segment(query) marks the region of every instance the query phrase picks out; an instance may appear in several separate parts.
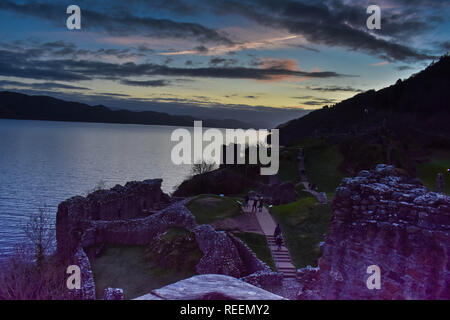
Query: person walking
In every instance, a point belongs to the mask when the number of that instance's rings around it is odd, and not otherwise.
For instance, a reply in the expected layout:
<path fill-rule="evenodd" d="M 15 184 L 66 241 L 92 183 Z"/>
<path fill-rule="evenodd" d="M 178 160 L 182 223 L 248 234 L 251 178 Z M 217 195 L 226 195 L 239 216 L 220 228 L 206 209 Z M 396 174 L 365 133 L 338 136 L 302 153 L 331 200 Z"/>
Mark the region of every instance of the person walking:
<path fill-rule="evenodd" d="M 275 242 L 276 246 L 277 244 L 278 250 L 281 250 L 282 243 L 282 239 L 281 230 L 279 223 L 278 223 L 274 231 Z"/>
<path fill-rule="evenodd" d="M 257 198 L 254 198 L 253 201 L 252 212 L 256 212 L 257 208 L 258 201 Z"/>
<path fill-rule="evenodd" d="M 279 235 L 281 234 L 281 229 L 279 223 L 278 223 L 274 231 L 274 236 L 275 238 Z"/>
<path fill-rule="evenodd" d="M 263 205 L 264 205 L 263 201 L 263 197 L 261 196 L 259 200 L 259 204 L 258 209 L 259 207 L 259 212 L 262 212 Z"/>
<path fill-rule="evenodd" d="M 244 202 L 244 209 L 247 209 L 249 200 L 249 198 L 248 193 L 245 197 Z"/>
<path fill-rule="evenodd" d="M 275 241 L 279 251 L 281 250 L 282 244 L 282 240 L 281 233 L 277 235 L 275 239 Z"/>

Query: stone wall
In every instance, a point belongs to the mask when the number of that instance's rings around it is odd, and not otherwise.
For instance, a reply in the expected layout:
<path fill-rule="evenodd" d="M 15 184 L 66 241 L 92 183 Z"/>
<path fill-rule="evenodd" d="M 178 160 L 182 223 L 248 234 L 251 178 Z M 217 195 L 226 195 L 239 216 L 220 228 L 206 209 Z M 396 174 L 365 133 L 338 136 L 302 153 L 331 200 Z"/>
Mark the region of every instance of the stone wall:
<path fill-rule="evenodd" d="M 89 259 L 83 249 L 80 246 L 69 261 L 69 263 L 73 265 L 77 265 L 80 269 L 81 280 L 80 282 L 82 288 L 78 289 L 69 290 L 69 294 L 73 300 L 95 300 L 96 298 L 95 284 L 91 268 Z"/>
<path fill-rule="evenodd" d="M 181 203 L 175 203 L 153 215 L 143 218 L 123 220 L 101 221 L 93 221 L 85 222 L 85 228 L 80 240 L 81 247 L 90 247 L 102 244 L 141 245 L 144 245 L 149 243 L 158 235 L 170 228 L 178 227 L 193 231 L 196 225 L 195 219 L 191 212 Z"/>
<path fill-rule="evenodd" d="M 265 270 L 270 272 L 271 268 L 268 265 L 260 260 L 256 255 L 243 241 L 232 234 L 228 232 L 228 235 L 236 247 L 242 260 L 243 260 L 245 267 L 243 274 L 249 275 L 253 273 Z"/>
<path fill-rule="evenodd" d="M 58 252 L 61 254 L 69 254 L 76 250 L 81 237 L 85 230 L 90 227 L 91 221 L 105 221 L 131 219 L 148 216 L 148 210 L 158 210 L 170 205 L 170 197 L 162 192 L 161 187 L 162 179 L 154 179 L 140 182 L 129 182 L 123 186 L 117 185 L 109 190 L 101 190 L 93 192 L 86 197 L 77 196 L 69 199 L 59 204 L 56 220 L 56 235 L 58 246 Z"/>
<path fill-rule="evenodd" d="M 333 215 L 330 232 L 322 248 L 323 253 L 318 268 L 306 268 L 298 271 L 302 287 L 298 295 L 300 299 L 450 299 L 450 197 L 427 190 L 418 182 L 401 175 L 391 166 L 380 165 L 374 170 L 360 172 L 357 177 L 344 179 L 336 191 L 336 196 L 333 202 Z M 367 267 L 375 264 L 381 269 L 381 288 L 369 290 L 366 284 L 368 278 Z"/>

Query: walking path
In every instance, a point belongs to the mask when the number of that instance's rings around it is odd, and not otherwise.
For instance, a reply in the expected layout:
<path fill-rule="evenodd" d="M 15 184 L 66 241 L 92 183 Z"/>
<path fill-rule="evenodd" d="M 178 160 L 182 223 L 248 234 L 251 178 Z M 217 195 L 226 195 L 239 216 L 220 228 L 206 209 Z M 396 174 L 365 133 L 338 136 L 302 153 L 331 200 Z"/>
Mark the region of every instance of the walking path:
<path fill-rule="evenodd" d="M 262 212 L 257 211 L 255 215 L 263 233 L 266 237 L 268 245 L 271 251 L 276 267 L 279 272 L 283 273 L 284 278 L 297 278 L 297 272 L 295 267 L 292 262 L 290 254 L 287 248 L 284 244 L 281 246 L 281 250 L 278 250 L 278 247 L 275 242 L 274 233 L 276 226 L 276 224 L 266 207 L 262 207 Z M 244 213 L 251 213 L 253 202 L 253 200 L 249 200 L 247 208 L 243 207 L 242 209 Z"/>
<path fill-rule="evenodd" d="M 300 180 L 301 181 L 295 185 L 297 186 L 302 183 L 306 191 L 310 193 L 314 196 L 315 196 L 318 202 L 324 204 L 328 203 L 327 202 L 326 195 L 325 197 L 320 193 L 310 188 L 308 179 L 306 173 L 306 171 L 304 163 L 304 149 L 300 147 L 299 151 L 298 160 L 298 169 Z"/>

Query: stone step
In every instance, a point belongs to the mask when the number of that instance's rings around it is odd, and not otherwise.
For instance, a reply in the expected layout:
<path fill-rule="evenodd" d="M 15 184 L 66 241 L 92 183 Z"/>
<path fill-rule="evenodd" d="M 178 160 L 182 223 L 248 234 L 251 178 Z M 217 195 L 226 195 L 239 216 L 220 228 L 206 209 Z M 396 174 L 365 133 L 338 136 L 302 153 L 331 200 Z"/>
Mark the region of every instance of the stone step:
<path fill-rule="evenodd" d="M 290 269 L 295 269 L 294 265 L 292 263 L 288 262 L 281 262 L 277 263 L 277 268 L 285 269 L 289 268 Z"/>
<path fill-rule="evenodd" d="M 295 271 L 279 270 L 277 271 L 281 273 L 284 275 L 288 275 L 297 276 L 297 273 Z"/>
<path fill-rule="evenodd" d="M 274 259 L 280 261 L 284 261 L 291 262 L 291 261 L 290 257 L 274 257 Z"/>
<path fill-rule="evenodd" d="M 280 272 L 284 274 L 297 274 L 297 271 L 295 270 L 278 270 L 278 272 Z"/>
<path fill-rule="evenodd" d="M 275 257 L 274 259 L 278 261 L 279 262 L 287 262 L 291 263 L 291 259 L 287 257 Z"/>
<path fill-rule="evenodd" d="M 297 275 L 297 273 L 292 271 L 288 272 L 290 271 L 284 271 L 278 270 L 278 272 L 283 274 L 283 276 L 289 276 L 296 277 Z"/>

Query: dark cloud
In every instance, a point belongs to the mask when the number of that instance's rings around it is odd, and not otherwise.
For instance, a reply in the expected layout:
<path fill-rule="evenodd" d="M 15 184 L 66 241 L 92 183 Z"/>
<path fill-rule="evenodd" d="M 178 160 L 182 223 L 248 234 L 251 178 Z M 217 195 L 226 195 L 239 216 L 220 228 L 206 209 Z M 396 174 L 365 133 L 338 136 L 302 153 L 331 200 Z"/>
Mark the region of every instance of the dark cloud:
<path fill-rule="evenodd" d="M 10 87 L 15 87 L 24 88 L 35 89 L 48 90 L 61 89 L 80 90 L 87 91 L 85 90 L 90 90 L 89 88 L 70 85 L 59 83 L 50 82 L 38 83 L 26 83 L 15 81 L 4 80 L 0 80 L 0 86 L 5 87 L 5 86 Z"/>
<path fill-rule="evenodd" d="M 435 28 L 438 23 L 446 20 L 440 14 L 439 8 L 449 7 L 449 1 L 427 1 L 415 0 L 411 1 L 401 0 L 386 8 L 382 7 L 382 30 L 369 31 L 365 26 L 367 17 L 366 9 L 371 1 L 341 0 L 326 0 L 322 1 L 296 0 L 200 0 L 193 2 L 174 0 L 165 1 L 161 0 L 147 1 L 130 0 L 125 3 L 117 0 L 109 1 L 107 6 L 93 3 L 91 1 L 79 0 L 82 5 L 83 28 L 108 32 L 115 35 L 138 35 L 164 37 L 193 38 L 202 41 L 210 41 L 227 45 L 235 44 L 226 34 L 197 23 L 183 22 L 134 14 L 134 12 L 154 12 L 151 8 L 171 12 L 181 16 L 203 14 L 207 9 L 217 15 L 240 15 L 259 24 L 303 35 L 310 43 L 329 46 L 338 46 L 362 52 L 391 61 L 416 61 L 436 58 L 432 54 L 415 49 L 409 45 L 411 38 Z M 2 0 L 0 4 L 0 10 L 6 10 L 36 17 L 63 24 L 61 13 L 63 5 L 44 1 L 39 2 L 31 1 L 20 4 L 7 0 Z M 200 55 L 209 52 L 204 45 L 195 48 Z M 60 48 L 60 55 L 66 55 L 70 53 L 71 48 Z M 318 50 L 309 46 L 299 45 L 299 47 L 314 51 Z"/>
<path fill-rule="evenodd" d="M 301 48 L 309 51 L 316 52 L 321 52 L 318 49 L 308 46 L 300 44 L 288 44 L 289 47 L 297 48 Z"/>
<path fill-rule="evenodd" d="M 440 49 L 448 51 L 450 51 L 450 41 L 443 41 L 445 42 L 440 42 L 436 43 Z"/>
<path fill-rule="evenodd" d="M 150 87 L 158 87 L 167 86 L 171 83 L 169 81 L 163 80 L 153 80 L 141 81 L 127 80 L 123 80 L 119 82 L 125 85 L 133 86 Z"/>
<path fill-rule="evenodd" d="M 342 87 L 344 86 L 337 86 L 319 87 L 312 87 L 308 86 L 304 88 L 315 91 L 328 92 L 363 92 L 363 90 L 355 88 L 348 86 Z"/>
<path fill-rule="evenodd" d="M 31 58 L 56 58 L 69 57 L 73 59 L 76 59 L 88 56 L 91 58 L 96 58 L 101 59 L 106 56 L 113 57 L 120 59 L 129 59 L 147 56 L 137 48 L 125 48 L 121 49 L 111 48 L 106 49 L 100 48 L 96 50 L 80 49 L 73 43 L 60 40 L 51 42 L 42 43 L 37 40 L 29 41 L 27 42 L 22 41 L 14 44 L 1 43 L 1 46 L 12 51 L 21 53 L 21 55 Z"/>
<path fill-rule="evenodd" d="M 433 24 L 420 15 L 403 15 L 395 13 L 389 14 L 388 10 L 383 11 L 382 29 L 375 34 L 366 29 L 366 20 L 368 16 L 365 10 L 368 6 L 364 6 L 359 2 L 352 2 L 337 0 L 332 0 L 323 2 L 315 1 L 296 1 L 282 0 L 278 1 L 264 0 L 226 0 L 214 1 L 209 1 L 215 14 L 235 14 L 244 16 L 259 24 L 280 29 L 284 29 L 294 34 L 302 34 L 310 43 L 332 46 L 339 46 L 354 50 L 365 52 L 371 55 L 391 60 L 412 61 L 431 59 L 434 57 L 399 42 L 409 37 L 433 28 Z M 389 40 L 379 37 L 379 35 L 398 38 L 394 40 Z"/>
<path fill-rule="evenodd" d="M 139 64 L 132 62 L 121 63 L 123 64 L 98 61 L 66 59 L 46 60 L 39 60 L 31 58 L 28 53 L 20 53 L 4 50 L 0 50 L 0 75 L 34 79 L 58 80 L 63 81 L 100 79 L 117 80 L 123 80 L 128 77 L 143 76 L 193 77 L 213 78 L 270 80 L 277 76 L 321 78 L 342 77 L 347 76 L 330 71 L 312 72 L 292 70 L 276 66 L 268 68 L 224 67 L 187 68 L 173 67 L 151 63 L 145 63 Z"/>
<path fill-rule="evenodd" d="M 308 101 L 302 101 L 301 104 L 311 106 L 321 106 L 327 104 L 332 104 L 336 102 L 336 100 L 334 99 L 317 97 L 313 96 L 301 96 L 297 97 L 292 97 L 292 99 L 306 100 Z"/>
<path fill-rule="evenodd" d="M 413 68 L 407 65 L 403 65 L 401 66 L 397 66 L 395 69 L 399 71 L 409 70 Z"/>
<path fill-rule="evenodd" d="M 95 95 L 96 96 L 104 96 L 121 97 L 129 97 L 131 96 L 127 94 L 111 93 L 100 93 Z"/>
<path fill-rule="evenodd" d="M 213 57 L 215 58 L 211 58 L 209 62 L 209 65 L 213 66 L 217 66 L 219 65 L 227 67 L 230 66 L 238 64 L 238 60 L 236 59 L 223 58 L 219 57 Z"/>
<path fill-rule="evenodd" d="M 135 15 L 123 7 L 117 10 L 111 8 L 95 11 L 92 2 L 88 2 L 89 6 L 82 7 L 82 28 L 86 30 L 99 30 L 108 32 L 115 35 L 138 35 L 164 37 L 189 38 L 194 38 L 201 41 L 210 41 L 225 44 L 233 43 L 226 37 L 215 30 L 209 28 L 197 23 L 178 22 L 168 19 L 162 19 L 139 15 Z M 25 15 L 33 16 L 53 22 L 64 27 L 64 19 L 65 7 L 61 4 L 47 3 L 31 1 L 22 4 L 18 4 L 7 0 L 0 1 L 0 10 L 10 11 Z"/>
<path fill-rule="evenodd" d="M 196 51 L 201 54 L 205 54 L 210 50 L 207 47 L 203 46 L 198 46 L 195 48 L 195 52 Z"/>
<path fill-rule="evenodd" d="M 332 103 L 335 101 L 328 101 L 314 100 L 310 100 L 308 101 L 302 102 L 302 104 L 310 106 L 319 106 L 330 103 Z"/>
<path fill-rule="evenodd" d="M 27 52 L 22 53 L 0 50 L 0 75 L 7 76 L 12 76 L 22 78 L 51 80 L 68 81 L 90 80 L 90 76 L 83 75 L 77 72 L 69 71 L 52 65 L 51 61 L 37 61 L 30 59 L 31 55 Z"/>

